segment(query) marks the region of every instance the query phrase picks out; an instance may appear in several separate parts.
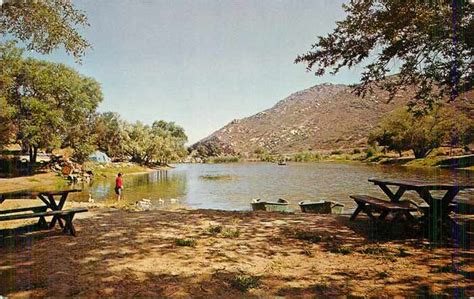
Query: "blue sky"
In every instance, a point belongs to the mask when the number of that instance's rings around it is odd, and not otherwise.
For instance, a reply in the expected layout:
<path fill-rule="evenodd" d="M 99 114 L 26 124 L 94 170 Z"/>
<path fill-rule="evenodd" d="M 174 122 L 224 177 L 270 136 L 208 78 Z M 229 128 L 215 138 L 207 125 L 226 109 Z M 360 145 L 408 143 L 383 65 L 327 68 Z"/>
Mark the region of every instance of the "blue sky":
<path fill-rule="evenodd" d="M 84 35 L 93 45 L 93 49 L 89 50 L 80 65 L 61 50 L 40 58 L 66 63 L 86 75 L 93 77 L 102 84 L 104 99 L 98 110 L 119 112 L 128 122 L 138 120 L 148 123 L 160 119 L 174 121 L 184 127 L 192 143 L 208 135 L 234 119 L 248 116 L 270 107 L 283 98 L 294 92 L 323 82 L 342 83 L 358 82 L 360 69 L 348 70 L 336 76 L 316 77 L 311 73 L 306 72 L 304 65 L 292 63 L 298 54 L 308 51 L 318 35 L 323 35 L 335 28 L 335 21 L 343 19 L 344 15 L 341 5 L 345 0 L 297 0 L 293 1 L 261 0 L 220 0 L 100 0 L 74 0 L 76 6 L 87 13 L 91 27 L 84 30 Z"/>

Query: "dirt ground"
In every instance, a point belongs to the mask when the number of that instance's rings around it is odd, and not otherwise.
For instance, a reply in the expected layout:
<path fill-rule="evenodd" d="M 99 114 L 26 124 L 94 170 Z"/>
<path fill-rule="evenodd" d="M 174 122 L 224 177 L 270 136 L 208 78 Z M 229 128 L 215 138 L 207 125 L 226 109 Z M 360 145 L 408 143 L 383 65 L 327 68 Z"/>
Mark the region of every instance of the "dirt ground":
<path fill-rule="evenodd" d="M 8 232 L 0 243 L 0 295 L 11 297 L 38 296 L 80 296 L 95 297 L 110 296 L 211 297 L 265 297 L 269 296 L 302 297 L 349 295 L 360 296 L 408 296 L 436 294 L 474 296 L 473 273 L 473 250 L 446 248 L 432 249 L 427 243 L 411 236 L 383 234 L 387 239 L 378 238 L 379 228 L 373 229 L 363 217 L 352 223 L 347 218 L 328 215 L 233 212 L 207 210 L 149 211 L 137 212 L 98 208 L 84 217 L 75 220 L 78 237 L 64 236 L 60 230 L 24 232 L 17 229 Z"/>

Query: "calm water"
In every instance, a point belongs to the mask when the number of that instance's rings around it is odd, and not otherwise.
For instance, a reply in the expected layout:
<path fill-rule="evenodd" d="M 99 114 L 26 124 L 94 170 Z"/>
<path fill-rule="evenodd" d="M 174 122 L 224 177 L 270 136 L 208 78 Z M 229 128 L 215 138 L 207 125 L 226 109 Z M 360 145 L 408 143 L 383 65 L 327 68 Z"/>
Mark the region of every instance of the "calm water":
<path fill-rule="evenodd" d="M 273 200 L 281 197 L 287 199 L 296 209 L 298 201 L 326 199 L 338 201 L 344 203 L 348 209 L 355 207 L 348 194 L 369 194 L 377 196 L 384 196 L 378 187 L 367 181 L 369 177 L 405 179 L 420 179 L 438 181 L 461 182 L 473 182 L 474 172 L 470 171 L 431 169 L 408 169 L 403 167 L 385 166 L 374 166 L 362 164 L 330 163 L 295 163 L 284 166 L 268 163 L 236 163 L 234 164 L 182 164 L 171 170 L 154 172 L 148 174 L 124 176 L 124 186 L 123 197 L 125 201 L 134 202 L 144 198 L 152 200 L 153 204 L 157 206 L 164 206 L 178 204 L 196 208 L 206 208 L 232 210 L 249 210 L 251 198 L 261 198 Z M 106 200 L 111 201 L 115 199 L 114 188 L 114 178 L 95 179 L 90 185 L 79 185 L 84 191 L 78 194 L 70 194 L 72 199 L 86 202 L 90 194 L 97 202 Z M 460 192 L 460 197 L 473 198 L 474 190 Z M 407 196 L 417 199 L 416 195 Z"/>

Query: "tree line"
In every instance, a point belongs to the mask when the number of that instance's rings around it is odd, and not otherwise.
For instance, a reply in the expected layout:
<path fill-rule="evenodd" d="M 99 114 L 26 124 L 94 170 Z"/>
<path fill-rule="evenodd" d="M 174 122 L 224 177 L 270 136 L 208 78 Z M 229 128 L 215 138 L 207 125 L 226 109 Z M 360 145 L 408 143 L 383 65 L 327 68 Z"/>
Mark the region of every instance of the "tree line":
<path fill-rule="evenodd" d="M 16 47 L 14 42 L 8 42 L 0 45 L 0 123 L 0 146 L 12 143 L 21 144 L 23 151 L 28 152 L 32 165 L 36 162 L 38 150 L 42 149 L 48 151 L 57 148 L 71 147 L 74 151 L 73 158 L 80 162 L 85 161 L 90 153 L 97 149 L 104 151 L 110 156 L 121 159 L 129 159 L 135 162 L 147 164 L 154 163 L 165 163 L 183 157 L 186 153 L 184 145 L 187 141 L 187 137 L 183 129 L 172 122 L 156 121 L 150 126 L 140 122 L 128 123 L 117 114 L 112 112 L 98 113 L 96 110 L 103 98 L 100 84 L 95 79 L 84 76 L 66 65 L 24 57 L 22 49 Z"/>

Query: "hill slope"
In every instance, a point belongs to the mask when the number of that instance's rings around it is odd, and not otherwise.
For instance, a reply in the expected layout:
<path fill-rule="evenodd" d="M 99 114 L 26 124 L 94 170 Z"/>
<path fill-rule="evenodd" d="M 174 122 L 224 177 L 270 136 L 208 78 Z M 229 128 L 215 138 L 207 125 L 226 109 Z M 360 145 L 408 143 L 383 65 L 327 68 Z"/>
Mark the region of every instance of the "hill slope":
<path fill-rule="evenodd" d="M 297 92 L 282 100 L 271 108 L 249 117 L 233 121 L 197 143 L 193 147 L 211 142 L 219 145 L 227 153 L 238 153 L 248 156 L 258 149 L 265 149 L 273 153 L 293 153 L 308 150 L 325 150 L 360 147 L 365 145 L 368 133 L 378 122 L 381 116 L 406 103 L 406 96 L 399 94 L 394 100 L 387 104 L 388 96 L 385 92 L 378 91 L 363 98 L 351 93 L 351 88 L 345 85 L 322 84 Z"/>

